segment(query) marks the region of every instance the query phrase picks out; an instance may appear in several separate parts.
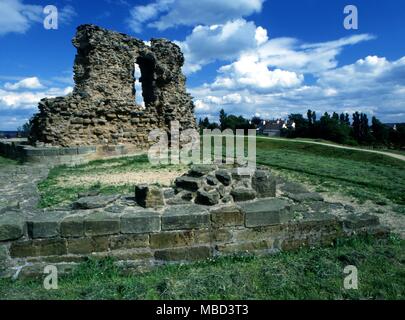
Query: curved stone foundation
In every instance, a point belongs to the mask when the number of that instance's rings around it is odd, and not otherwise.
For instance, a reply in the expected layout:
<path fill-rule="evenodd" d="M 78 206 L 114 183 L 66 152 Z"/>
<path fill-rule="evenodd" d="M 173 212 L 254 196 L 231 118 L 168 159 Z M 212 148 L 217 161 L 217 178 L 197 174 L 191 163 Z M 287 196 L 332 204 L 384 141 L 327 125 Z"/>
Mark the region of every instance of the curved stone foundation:
<path fill-rule="evenodd" d="M 146 202 L 132 196 L 114 195 L 92 195 L 80 198 L 64 210 L 47 210 L 43 212 L 23 214 L 12 209 L 0 213 L 0 273 L 2 277 L 23 277 L 42 274 L 45 266 L 51 264 L 57 266 L 60 272 L 68 272 L 78 264 L 89 257 L 95 258 L 114 257 L 120 266 L 131 271 L 140 271 L 166 263 L 191 262 L 219 256 L 239 254 L 269 254 L 285 250 L 291 250 L 306 246 L 328 245 L 337 239 L 355 234 L 369 234 L 381 237 L 386 236 L 390 231 L 380 225 L 377 217 L 366 214 L 357 214 L 342 204 L 325 202 L 320 195 L 308 192 L 303 186 L 285 181 L 279 181 L 277 188 L 277 197 L 267 197 L 240 202 L 233 200 L 229 203 L 220 203 L 210 206 L 189 203 L 170 205 L 168 199 L 175 199 L 180 190 L 161 190 L 165 197 L 163 205 L 158 201 Z M 153 208 L 143 208 L 136 202 L 149 203 Z M 146 197 L 151 188 L 144 193 Z"/>

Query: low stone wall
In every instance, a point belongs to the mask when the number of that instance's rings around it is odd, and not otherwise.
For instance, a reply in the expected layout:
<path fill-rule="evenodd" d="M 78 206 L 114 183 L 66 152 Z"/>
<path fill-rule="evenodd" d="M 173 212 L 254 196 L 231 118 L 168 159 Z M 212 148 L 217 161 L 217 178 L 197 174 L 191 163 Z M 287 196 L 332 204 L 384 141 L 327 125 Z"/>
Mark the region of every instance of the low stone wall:
<path fill-rule="evenodd" d="M 283 250 L 291 250 L 306 246 L 327 245 L 339 238 L 361 233 L 384 236 L 390 231 L 380 225 L 377 217 L 363 213 L 355 212 L 354 208 L 338 203 L 325 202 L 320 194 L 310 191 L 303 185 L 287 181 L 274 175 L 265 167 L 250 169 L 224 165 L 193 165 L 187 173 L 177 178 L 172 187 L 164 188 L 154 185 L 136 185 L 133 195 L 101 195 L 94 192 L 79 194 L 74 202 L 58 209 L 39 210 L 34 207 L 22 209 L 20 205 L 0 208 L 0 276 L 7 277 L 29 276 L 42 273 L 46 265 L 57 265 L 59 272 L 67 272 L 90 257 L 97 258 L 114 257 L 119 265 L 130 271 L 140 271 L 165 263 L 189 262 L 226 255 L 241 254 L 269 254 Z"/>
<path fill-rule="evenodd" d="M 209 207 L 193 204 L 168 206 L 160 210 L 145 209 L 135 205 L 131 197 L 107 196 L 95 196 L 76 201 L 73 211 L 50 211 L 30 217 L 24 217 L 12 212 L 0 215 L 0 276 L 5 277 L 25 277 L 42 274 L 45 266 L 51 264 L 57 266 L 61 273 L 70 271 L 79 263 L 90 257 L 97 258 L 114 257 L 119 265 L 130 271 L 141 271 L 160 264 L 196 261 L 219 256 L 248 253 L 255 254 L 268 254 L 284 250 L 291 250 L 306 246 L 328 245 L 338 238 L 350 236 L 355 233 L 363 233 L 385 236 L 388 230 L 380 226 L 377 218 L 373 216 L 352 214 L 341 220 L 331 213 L 335 210 L 344 210 L 343 206 L 318 201 L 314 202 L 300 203 L 287 198 L 268 198 L 236 204 L 228 204 Z"/>
<path fill-rule="evenodd" d="M 49 165 L 67 165 L 72 166 L 87 163 L 94 160 L 134 155 L 138 155 L 145 152 L 132 145 L 109 145 L 89 146 L 67 147 L 34 147 L 28 144 L 27 139 L 19 138 L 21 139 L 0 139 L 0 155 L 24 162 L 48 164 Z"/>

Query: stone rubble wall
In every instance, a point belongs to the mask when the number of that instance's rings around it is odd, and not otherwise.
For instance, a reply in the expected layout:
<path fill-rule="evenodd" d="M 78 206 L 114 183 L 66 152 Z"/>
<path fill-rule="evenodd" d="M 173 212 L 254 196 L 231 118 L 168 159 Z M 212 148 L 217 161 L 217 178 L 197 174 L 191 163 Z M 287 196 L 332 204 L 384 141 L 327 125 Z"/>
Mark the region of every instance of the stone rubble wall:
<path fill-rule="evenodd" d="M 83 25 L 78 27 L 73 43 L 77 50 L 74 67 L 75 86 L 72 94 L 62 97 L 42 99 L 39 105 L 39 111 L 31 121 L 30 143 L 37 146 L 56 146 L 69 147 L 73 146 L 130 144 L 135 145 L 141 150 L 149 147 L 148 136 L 149 131 L 156 128 L 169 131 L 170 121 L 178 120 L 182 129 L 196 128 L 192 97 L 186 92 L 185 79 L 181 69 L 184 63 L 183 54 L 177 45 L 165 39 L 152 39 L 149 46 L 142 41 L 123 34 L 111 31 L 92 25 Z M 137 105 L 135 99 L 135 63 L 139 64 L 142 74 L 141 80 L 145 106 Z"/>

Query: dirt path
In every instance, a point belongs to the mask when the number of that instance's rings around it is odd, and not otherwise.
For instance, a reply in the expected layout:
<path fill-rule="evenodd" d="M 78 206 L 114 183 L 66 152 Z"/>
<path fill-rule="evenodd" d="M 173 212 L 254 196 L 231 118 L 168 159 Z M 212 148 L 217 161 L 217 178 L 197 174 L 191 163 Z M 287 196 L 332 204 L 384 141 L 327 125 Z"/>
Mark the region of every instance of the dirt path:
<path fill-rule="evenodd" d="M 6 165 L 0 165 L 0 215 L 9 211 L 20 211 L 29 214 L 35 211 L 36 206 L 39 199 L 39 194 L 37 186 L 37 183 L 46 177 L 49 171 L 48 167 L 41 165 L 35 165 L 31 164 L 19 165 L 8 164 Z"/>
<path fill-rule="evenodd" d="M 301 140 L 289 139 L 278 138 L 268 137 L 264 137 L 260 136 L 259 139 L 263 139 L 274 140 L 291 142 L 302 143 L 314 144 L 332 147 L 341 149 L 345 149 L 373 153 L 384 155 L 404 161 L 405 161 L 405 156 L 403 155 L 387 152 L 383 151 L 371 150 L 353 147 L 339 145 L 326 143 L 322 142 L 310 141 Z"/>

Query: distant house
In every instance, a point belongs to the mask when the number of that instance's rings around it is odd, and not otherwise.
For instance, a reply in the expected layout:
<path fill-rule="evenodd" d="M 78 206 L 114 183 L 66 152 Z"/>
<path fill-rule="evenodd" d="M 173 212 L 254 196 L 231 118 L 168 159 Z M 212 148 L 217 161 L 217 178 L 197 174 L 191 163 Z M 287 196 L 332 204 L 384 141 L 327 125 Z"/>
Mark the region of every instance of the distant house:
<path fill-rule="evenodd" d="M 275 120 L 263 120 L 261 124 L 258 127 L 258 133 L 264 135 L 272 137 L 279 137 L 281 134 L 281 129 L 286 128 L 287 128 L 287 125 L 285 121 L 281 119 L 277 119 Z"/>

